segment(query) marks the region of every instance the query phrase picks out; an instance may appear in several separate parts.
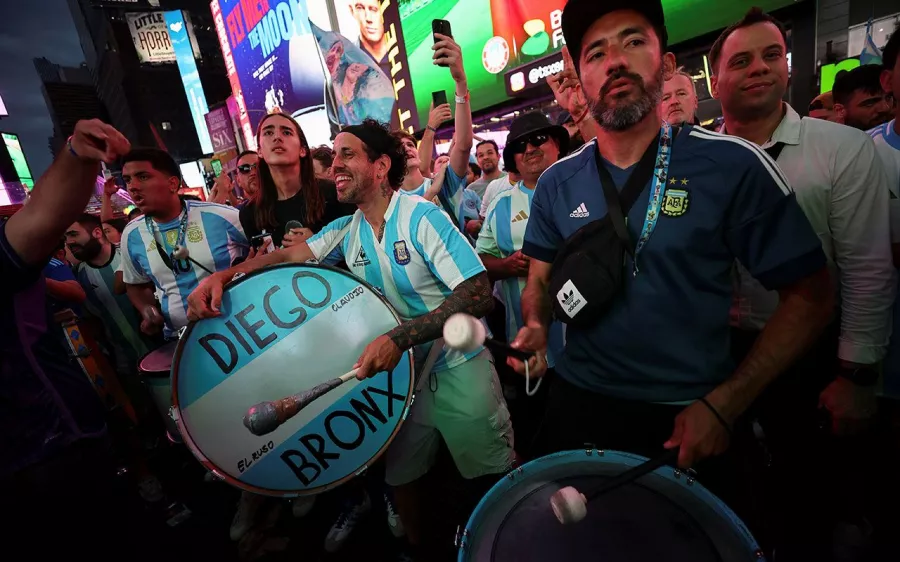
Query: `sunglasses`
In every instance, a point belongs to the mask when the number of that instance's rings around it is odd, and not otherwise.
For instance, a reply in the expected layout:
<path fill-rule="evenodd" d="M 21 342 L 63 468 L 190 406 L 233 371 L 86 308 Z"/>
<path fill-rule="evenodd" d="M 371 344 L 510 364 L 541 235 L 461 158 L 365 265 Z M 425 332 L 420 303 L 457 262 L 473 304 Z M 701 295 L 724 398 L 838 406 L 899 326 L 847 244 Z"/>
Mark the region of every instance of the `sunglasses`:
<path fill-rule="evenodd" d="M 244 164 L 237 166 L 237 169 L 241 174 L 246 175 L 251 173 L 257 166 L 257 164 Z"/>
<path fill-rule="evenodd" d="M 549 141 L 550 135 L 546 133 L 534 133 L 514 142 L 511 147 L 514 153 L 525 153 L 528 145 L 539 147 Z"/>

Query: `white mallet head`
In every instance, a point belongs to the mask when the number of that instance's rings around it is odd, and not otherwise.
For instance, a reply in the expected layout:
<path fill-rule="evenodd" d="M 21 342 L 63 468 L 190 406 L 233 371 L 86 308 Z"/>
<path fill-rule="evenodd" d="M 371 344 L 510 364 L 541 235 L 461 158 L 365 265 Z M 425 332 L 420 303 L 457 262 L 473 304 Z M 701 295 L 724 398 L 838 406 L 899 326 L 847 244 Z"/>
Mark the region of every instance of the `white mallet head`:
<path fill-rule="evenodd" d="M 189 249 L 185 246 L 176 245 L 173 252 L 173 257 L 179 260 L 184 260 L 189 258 Z"/>
<path fill-rule="evenodd" d="M 567 524 L 576 523 L 582 520 L 586 515 L 587 510 L 586 505 L 587 502 L 586 497 L 573 487 L 569 486 L 559 490 L 552 495 L 550 501 L 552 510 L 559 521 L 563 524 Z"/>
<path fill-rule="evenodd" d="M 444 325 L 443 331 L 443 335 L 446 346 L 453 349 L 465 352 L 473 351 L 484 343 L 486 336 L 486 330 L 483 324 L 477 319 L 470 315 L 463 313 L 456 313 L 447 319 Z"/>

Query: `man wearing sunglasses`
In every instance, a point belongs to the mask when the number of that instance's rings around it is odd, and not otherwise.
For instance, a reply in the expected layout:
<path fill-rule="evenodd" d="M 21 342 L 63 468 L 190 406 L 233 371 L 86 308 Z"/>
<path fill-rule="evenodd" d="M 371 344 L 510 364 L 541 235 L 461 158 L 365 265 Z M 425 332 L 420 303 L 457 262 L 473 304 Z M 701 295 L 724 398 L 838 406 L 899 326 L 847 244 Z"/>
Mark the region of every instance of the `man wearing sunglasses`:
<path fill-rule="evenodd" d="M 257 167 L 259 158 L 257 152 L 248 150 L 241 153 L 238 158 L 236 182 L 242 191 L 245 202 L 241 206 L 254 197 L 258 190 L 258 184 Z"/>
<path fill-rule="evenodd" d="M 521 295 L 525 287 L 530 259 L 521 252 L 529 218 L 532 212 L 532 202 L 538 179 L 544 171 L 566 154 L 570 140 L 569 134 L 565 127 L 552 124 L 540 111 L 522 115 L 512 122 L 503 155 L 510 171 L 518 174 L 521 179 L 510 188 L 496 195 L 487 208 L 482 229 L 477 240 L 476 249 L 492 282 L 499 281 L 505 313 L 505 332 L 510 343 L 523 326 L 521 310 Z M 514 417 L 520 420 L 517 430 L 517 440 L 527 448 L 542 417 L 546 394 L 544 391 L 539 399 L 528 397 L 510 404 Z M 551 328 L 549 350 L 540 368 L 552 368 L 554 364 L 554 353 L 562 350 L 562 327 L 557 321 Z M 526 394 L 533 394 L 530 390 L 532 383 L 524 388 Z M 528 455 L 527 451 L 520 446 L 519 453 Z"/>

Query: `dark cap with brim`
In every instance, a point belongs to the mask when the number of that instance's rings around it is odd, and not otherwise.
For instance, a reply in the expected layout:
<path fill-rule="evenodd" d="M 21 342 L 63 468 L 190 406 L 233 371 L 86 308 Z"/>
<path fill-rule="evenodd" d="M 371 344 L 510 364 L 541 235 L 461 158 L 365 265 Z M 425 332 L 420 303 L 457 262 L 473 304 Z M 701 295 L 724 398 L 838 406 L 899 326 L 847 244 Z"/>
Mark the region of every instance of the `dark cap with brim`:
<path fill-rule="evenodd" d="M 663 35 L 659 38 L 664 49 L 667 44 L 667 34 L 663 9 L 661 0 L 568 0 L 563 11 L 561 24 L 566 44 L 575 66 L 576 71 L 579 71 L 583 37 L 591 26 L 599 19 L 609 13 L 621 10 L 629 10 L 642 14 Z"/>

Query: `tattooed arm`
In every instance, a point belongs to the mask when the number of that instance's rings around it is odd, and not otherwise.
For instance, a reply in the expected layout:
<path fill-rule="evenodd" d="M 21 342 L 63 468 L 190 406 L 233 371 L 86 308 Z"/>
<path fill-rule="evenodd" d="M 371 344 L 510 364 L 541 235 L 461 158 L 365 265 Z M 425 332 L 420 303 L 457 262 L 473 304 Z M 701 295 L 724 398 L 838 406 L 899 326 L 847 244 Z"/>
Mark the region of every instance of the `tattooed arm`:
<path fill-rule="evenodd" d="M 456 313 L 465 313 L 479 319 L 490 313 L 493 307 L 493 301 L 490 282 L 487 273 L 480 273 L 458 285 L 451 295 L 437 308 L 429 313 L 403 323 L 386 334 L 396 346 L 402 350 L 406 350 L 416 345 L 429 342 L 441 337 L 444 324 L 449 317 Z"/>
<path fill-rule="evenodd" d="M 487 273 L 482 272 L 460 283 L 440 306 L 428 313 L 404 323 L 376 339 L 367 347 L 355 366 L 359 370 L 356 378 L 361 379 L 372 376 L 382 371 L 390 371 L 398 364 L 403 352 L 417 345 L 429 342 L 441 337 L 444 324 L 451 315 L 462 312 L 480 318 L 490 313 L 493 307 L 491 288 Z"/>

